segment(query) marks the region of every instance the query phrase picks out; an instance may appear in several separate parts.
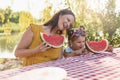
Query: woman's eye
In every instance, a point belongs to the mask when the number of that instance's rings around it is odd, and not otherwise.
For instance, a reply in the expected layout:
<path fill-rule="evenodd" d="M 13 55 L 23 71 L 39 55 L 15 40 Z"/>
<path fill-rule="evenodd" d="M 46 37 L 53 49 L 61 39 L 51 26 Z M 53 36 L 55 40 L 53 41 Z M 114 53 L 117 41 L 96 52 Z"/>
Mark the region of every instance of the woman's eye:
<path fill-rule="evenodd" d="M 67 18 L 68 22 L 70 22 L 70 20 L 71 19 Z"/>

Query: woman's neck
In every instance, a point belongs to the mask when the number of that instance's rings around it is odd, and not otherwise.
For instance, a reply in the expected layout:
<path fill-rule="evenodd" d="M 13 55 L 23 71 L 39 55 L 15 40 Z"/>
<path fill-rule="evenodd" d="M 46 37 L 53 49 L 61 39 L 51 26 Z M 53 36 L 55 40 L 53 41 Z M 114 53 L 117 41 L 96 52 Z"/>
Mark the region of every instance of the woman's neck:
<path fill-rule="evenodd" d="M 56 31 L 57 33 L 57 29 L 55 28 L 51 31 L 52 26 L 43 26 L 45 33 L 55 35 L 53 34 L 57 34 Z"/>

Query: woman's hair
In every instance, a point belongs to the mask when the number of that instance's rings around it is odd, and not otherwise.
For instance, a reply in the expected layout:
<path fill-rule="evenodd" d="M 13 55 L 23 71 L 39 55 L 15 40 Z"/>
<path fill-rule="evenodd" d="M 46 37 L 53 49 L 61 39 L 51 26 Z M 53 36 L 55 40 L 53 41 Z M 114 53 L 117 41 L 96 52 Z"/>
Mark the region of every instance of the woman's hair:
<path fill-rule="evenodd" d="M 80 26 L 80 28 L 75 28 L 69 29 L 67 30 L 68 40 L 69 42 L 71 40 L 72 41 L 76 40 L 79 36 L 85 36 L 85 27 L 84 26 Z"/>
<path fill-rule="evenodd" d="M 74 20 L 75 19 L 75 15 L 74 14 L 71 10 L 67 9 L 62 9 L 64 10 L 61 10 L 52 17 L 49 21 L 44 24 L 44 26 L 48 26 L 48 25 L 52 26 L 51 31 L 58 25 L 59 16 L 61 15 L 65 15 L 69 14 L 74 16 Z"/>

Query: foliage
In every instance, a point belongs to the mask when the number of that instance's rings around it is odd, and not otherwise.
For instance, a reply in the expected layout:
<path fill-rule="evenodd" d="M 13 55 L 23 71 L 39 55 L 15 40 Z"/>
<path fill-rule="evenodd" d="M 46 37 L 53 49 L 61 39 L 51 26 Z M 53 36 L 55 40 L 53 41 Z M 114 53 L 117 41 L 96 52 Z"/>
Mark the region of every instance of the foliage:
<path fill-rule="evenodd" d="M 49 6 L 47 7 L 43 10 L 41 16 L 42 14 L 40 21 L 41 25 L 42 24 L 47 21 L 51 18 L 51 13 L 50 15 L 52 7 L 53 6 Z"/>
<path fill-rule="evenodd" d="M 19 23 L 23 28 L 24 26 L 24 30 L 32 23 L 34 23 L 35 19 L 33 17 L 29 12 L 21 11 L 19 15 Z"/>
<path fill-rule="evenodd" d="M 10 15 L 10 22 L 17 23 L 19 23 L 19 14 L 20 13 L 16 12 Z"/>
<path fill-rule="evenodd" d="M 78 25 L 73 26 L 75 27 L 79 27 L 78 24 L 85 26 L 86 30 L 87 35 L 86 33 L 86 35 L 87 39 L 92 40 L 99 40 L 105 38 L 107 38 L 109 40 L 110 44 L 114 45 L 115 47 L 118 43 L 119 45 L 119 35 L 117 36 L 118 38 L 113 38 L 113 35 L 114 37 L 117 35 L 114 35 L 116 30 L 116 28 L 117 30 L 120 26 L 119 27 L 120 15 L 119 17 L 120 13 L 116 13 L 115 10 L 116 5 L 115 4 L 116 0 L 106 0 L 105 8 L 103 9 L 99 9 L 99 11 L 97 10 L 95 11 L 87 7 L 87 3 L 85 2 L 88 0 L 64 0 L 66 1 L 66 5 L 75 12 L 76 16 L 76 19 L 77 23 L 74 23 Z M 99 3 L 99 0 L 95 1 Z M 102 37 L 101 35 L 102 32 Z"/>
<path fill-rule="evenodd" d="M 4 33 L 4 28 L 1 28 L 0 26 L 0 33 Z"/>
<path fill-rule="evenodd" d="M 114 33 L 112 37 L 111 44 L 115 46 L 116 47 L 120 47 L 120 28 L 118 29 L 117 29 L 115 33 Z"/>
<path fill-rule="evenodd" d="M 103 32 L 105 33 L 109 33 L 109 37 L 112 38 L 113 35 L 116 30 L 119 26 L 118 19 L 116 18 L 118 18 L 116 13 L 115 10 L 115 6 L 116 8 L 115 3 L 116 0 L 108 0 L 108 3 L 107 1 L 106 6 L 104 10 L 100 13 L 98 13 L 99 18 L 100 18 L 103 25 Z"/>
<path fill-rule="evenodd" d="M 9 29 L 12 31 L 10 32 L 17 32 L 21 31 L 24 32 L 29 25 L 29 24 L 34 23 L 35 23 L 35 19 L 33 17 L 30 12 L 20 11 L 22 12 L 12 12 L 11 8 L 9 7 L 8 7 L 4 10 L 0 9 L 0 24 L 1 26 L 0 27 L 4 27 L 2 28 L 0 28 L 0 32 L 4 32 L 4 30 Z M 12 24 L 14 23 L 18 25 L 16 25 Z M 14 28 L 12 27 L 15 26 Z M 17 26 L 19 27 L 16 27 Z"/>
<path fill-rule="evenodd" d="M 0 12 L 0 24 L 1 26 L 10 22 L 17 23 L 19 23 L 19 14 L 20 13 L 16 12 L 13 13 L 11 9 L 9 8 L 11 7 L 8 7 L 4 10 L 1 9 Z"/>
<path fill-rule="evenodd" d="M 19 35 L 10 35 L 0 36 L 0 50 L 2 51 L 7 50 L 11 52 L 13 51 L 21 36 L 21 34 L 17 34 Z"/>
<path fill-rule="evenodd" d="M 4 13 L 5 21 L 4 19 L 4 24 L 9 22 L 10 14 L 11 16 L 12 10 L 9 8 L 11 7 L 9 7 L 5 9 Z"/>
<path fill-rule="evenodd" d="M 4 21 L 4 19 L 5 19 L 3 14 L 1 12 L 0 15 L 0 24 L 1 26 Z"/>

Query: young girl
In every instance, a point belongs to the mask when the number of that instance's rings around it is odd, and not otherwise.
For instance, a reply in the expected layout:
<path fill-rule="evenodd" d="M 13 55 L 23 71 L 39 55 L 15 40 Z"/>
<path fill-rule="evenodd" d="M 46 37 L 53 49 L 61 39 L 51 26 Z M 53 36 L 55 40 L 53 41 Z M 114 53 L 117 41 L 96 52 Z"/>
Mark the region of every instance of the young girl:
<path fill-rule="evenodd" d="M 76 28 L 68 30 L 67 34 L 68 32 L 68 44 L 69 44 L 67 48 L 66 47 L 63 53 L 64 57 L 67 57 L 78 56 L 82 54 L 88 54 L 89 53 L 85 48 L 85 28 L 82 26 L 79 27 L 81 28 Z"/>

